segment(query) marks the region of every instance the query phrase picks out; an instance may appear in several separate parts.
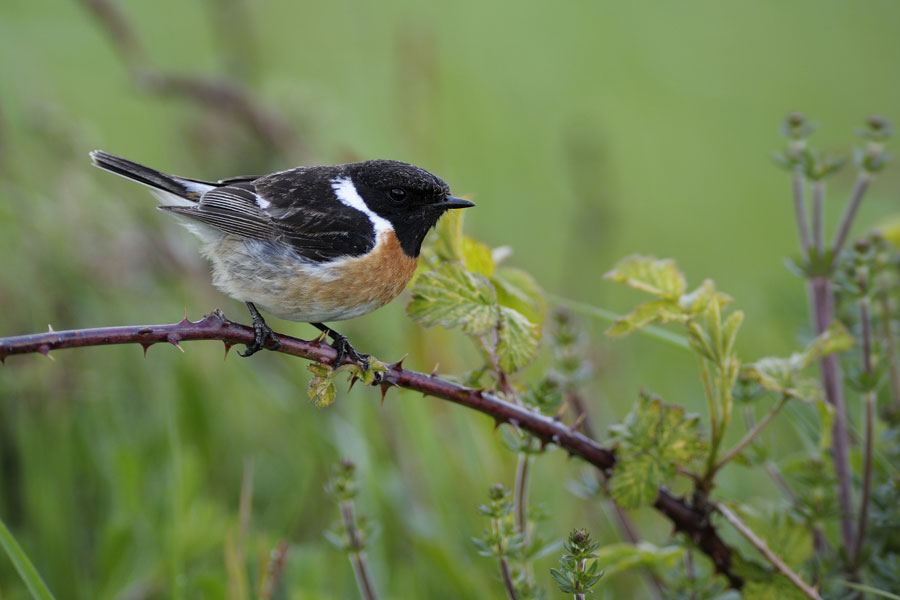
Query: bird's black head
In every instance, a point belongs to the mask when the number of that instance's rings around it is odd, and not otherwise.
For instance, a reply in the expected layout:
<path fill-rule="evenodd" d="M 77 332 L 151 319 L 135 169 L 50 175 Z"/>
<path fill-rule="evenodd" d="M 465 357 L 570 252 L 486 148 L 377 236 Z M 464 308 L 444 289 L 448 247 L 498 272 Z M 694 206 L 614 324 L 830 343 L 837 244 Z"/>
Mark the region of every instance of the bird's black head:
<path fill-rule="evenodd" d="M 411 257 L 418 257 L 425 236 L 446 210 L 475 206 L 471 202 L 451 195 L 449 186 L 440 178 L 421 168 L 402 162 L 387 160 L 371 160 L 344 166 L 345 173 L 349 176 L 357 192 L 371 211 L 390 222 L 405 253 Z"/>

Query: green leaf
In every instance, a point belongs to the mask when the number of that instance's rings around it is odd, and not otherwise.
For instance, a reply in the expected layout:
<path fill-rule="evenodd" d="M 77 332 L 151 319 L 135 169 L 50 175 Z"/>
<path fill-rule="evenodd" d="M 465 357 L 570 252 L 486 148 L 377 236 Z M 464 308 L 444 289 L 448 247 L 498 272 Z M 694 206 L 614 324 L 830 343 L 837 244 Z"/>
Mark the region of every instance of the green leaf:
<path fill-rule="evenodd" d="M 652 295 L 676 301 L 684 294 L 686 287 L 685 279 L 672 259 L 657 259 L 651 256 L 632 255 L 619 262 L 613 270 L 604 275 L 605 279 L 624 284 L 634 289 L 648 293 Z"/>
<path fill-rule="evenodd" d="M 34 599 L 39 600 L 53 600 L 53 596 L 30 560 L 4 523 L 0 519 L 0 544 Z"/>
<path fill-rule="evenodd" d="M 799 356 L 791 357 L 798 362 L 797 369 L 803 369 L 825 356 L 833 353 L 846 351 L 854 346 L 855 340 L 843 324 L 838 321 L 834 321 L 827 330 L 813 340 Z"/>
<path fill-rule="evenodd" d="M 536 356 L 539 348 L 541 337 L 541 327 L 533 323 L 516 310 L 503 306 L 500 310 L 500 323 L 496 353 L 500 368 L 507 373 L 512 373 L 522 368 L 531 362 Z"/>
<path fill-rule="evenodd" d="M 680 299 L 679 303 L 684 310 L 692 315 L 696 316 L 704 314 L 707 310 L 710 303 L 714 301 L 718 302 L 720 306 L 726 306 L 734 300 L 728 295 L 715 289 L 715 285 L 712 280 L 707 279 L 694 291 L 684 295 Z"/>
<path fill-rule="evenodd" d="M 746 581 L 744 586 L 741 591 L 744 600 L 807 600 L 807 596 L 802 592 L 786 577 L 780 574 L 773 574 L 770 578 L 763 580 L 756 580 Z"/>
<path fill-rule="evenodd" d="M 676 473 L 670 464 L 660 462 L 648 453 L 618 460 L 615 465 L 609 488 L 612 496 L 623 509 L 632 509 L 652 504 L 657 497 L 659 484 L 671 480 Z"/>
<path fill-rule="evenodd" d="M 310 401 L 314 402 L 317 407 L 324 408 L 331 405 L 334 401 L 336 393 L 334 383 L 330 377 L 323 377 L 316 376 L 310 379 L 307 395 Z"/>
<path fill-rule="evenodd" d="M 632 508 L 651 503 L 656 497 L 658 486 L 668 483 L 676 475 L 676 466 L 683 466 L 703 456 L 707 448 L 699 433 L 699 415 L 688 415 L 682 407 L 666 404 L 657 396 L 642 394 L 637 404 L 622 423 L 609 428 L 612 440 L 618 444 L 617 455 L 618 459 L 610 483 L 611 494 L 626 508 Z"/>
<path fill-rule="evenodd" d="M 817 401 L 821 396 L 821 390 L 816 380 L 801 375 L 801 371 L 828 354 L 843 351 L 853 346 L 855 340 L 841 323 L 835 321 L 830 328 L 811 342 L 802 352 L 796 353 L 787 358 L 768 357 L 742 367 L 741 378 L 758 383 L 764 390 L 784 394 L 805 402 Z"/>
<path fill-rule="evenodd" d="M 819 424 L 820 436 L 818 446 L 819 450 L 824 454 L 831 448 L 832 440 L 832 428 L 834 416 L 834 408 L 825 401 L 820 400 L 815 403 L 819 417 Z"/>
<path fill-rule="evenodd" d="M 463 236 L 463 254 L 465 267 L 468 271 L 477 273 L 489 278 L 494 274 L 495 269 L 495 265 L 491 250 L 487 245 L 468 236 Z"/>
<path fill-rule="evenodd" d="M 458 262 L 463 263 L 465 260 L 463 226 L 464 211 L 458 210 L 452 210 L 446 212 L 440 219 L 436 228 L 436 240 L 434 246 L 435 255 L 443 262 Z"/>
<path fill-rule="evenodd" d="M 534 323 L 542 324 L 546 310 L 546 303 L 543 291 L 531 275 L 523 270 L 509 267 L 505 267 L 496 270 L 491 280 L 495 287 L 499 303 L 504 306 L 514 309 L 521 313 Z"/>
<path fill-rule="evenodd" d="M 482 335 L 497 325 L 500 318 L 500 314 L 494 289 L 488 280 L 481 275 L 470 273 L 459 263 L 448 263 L 440 265 L 437 269 L 420 276 L 412 290 L 412 299 L 406 308 L 410 317 L 426 326 L 439 325 L 446 328 L 461 327 L 464 333 L 471 335 Z"/>
<path fill-rule="evenodd" d="M 621 543 L 609 544 L 598 549 L 596 553 L 597 561 L 593 564 L 603 564 L 606 575 L 611 575 L 615 573 L 639 566 L 654 566 L 669 567 L 674 566 L 684 554 L 684 547 L 670 546 L 660 547 L 647 542 L 640 542 L 636 544 Z"/>
<path fill-rule="evenodd" d="M 798 518 L 791 508 L 783 507 L 772 507 L 762 511 L 746 505 L 740 505 L 737 510 L 741 517 L 760 538 L 764 539 L 769 547 L 777 550 L 777 554 L 788 566 L 798 567 L 804 564 L 813 554 L 813 541 L 812 532 L 807 523 Z"/>
<path fill-rule="evenodd" d="M 648 325 L 655 322 L 667 323 L 674 321 L 685 321 L 687 317 L 676 302 L 666 299 L 659 299 L 646 302 L 637 306 L 634 311 L 617 319 L 613 325 L 604 333 L 611 337 L 623 337 Z"/>

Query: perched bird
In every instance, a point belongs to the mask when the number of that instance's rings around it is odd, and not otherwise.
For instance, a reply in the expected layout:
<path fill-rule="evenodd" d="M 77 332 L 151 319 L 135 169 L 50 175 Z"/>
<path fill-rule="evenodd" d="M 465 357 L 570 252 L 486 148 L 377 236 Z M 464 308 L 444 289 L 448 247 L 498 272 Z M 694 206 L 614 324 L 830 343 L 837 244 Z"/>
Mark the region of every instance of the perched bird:
<path fill-rule="evenodd" d="M 473 206 L 472 202 L 451 195 L 447 183 L 420 167 L 391 160 L 374 160 L 340 165 L 299 167 L 261 176 L 242 176 L 210 182 L 170 175 L 97 149 L 90 154 L 94 165 L 152 188 L 164 205 L 158 207 L 183 219 L 185 225 L 202 240 L 202 251 L 212 264 L 213 282 L 221 291 L 247 304 L 254 323 L 255 339 L 241 355 L 249 356 L 265 347 L 276 349 L 281 345 L 255 306 L 281 318 L 310 323 L 332 337 L 337 367 L 346 355 L 368 368 L 368 361 L 351 346 L 346 337 L 323 323 L 366 315 L 389 302 L 400 294 L 414 274 L 423 239 L 445 211 Z"/>

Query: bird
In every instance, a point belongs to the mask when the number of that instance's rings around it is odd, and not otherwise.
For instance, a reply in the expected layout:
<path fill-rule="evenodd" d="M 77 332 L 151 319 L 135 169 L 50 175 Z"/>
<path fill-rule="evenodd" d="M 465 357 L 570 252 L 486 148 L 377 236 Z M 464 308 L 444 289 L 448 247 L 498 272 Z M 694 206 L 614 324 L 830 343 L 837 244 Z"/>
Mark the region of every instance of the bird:
<path fill-rule="evenodd" d="M 331 338 L 336 354 L 332 367 L 342 365 L 345 356 L 368 370 L 368 356 L 357 352 L 346 337 L 324 323 L 355 318 L 370 313 L 391 301 L 403 291 L 415 272 L 424 238 L 446 211 L 475 206 L 471 201 L 451 194 L 448 184 L 425 169 L 403 162 L 381 159 L 335 165 L 301 166 L 260 176 L 240 176 L 207 181 L 168 174 L 116 155 L 96 149 L 89 154 L 94 166 L 151 188 L 161 204 L 158 208 L 179 218 L 201 241 L 201 251 L 211 263 L 213 285 L 226 294 L 246 304 L 253 321 L 254 339 L 240 355 L 247 358 L 265 347 L 276 351 L 281 345 L 257 307 L 282 319 L 310 323 Z"/>

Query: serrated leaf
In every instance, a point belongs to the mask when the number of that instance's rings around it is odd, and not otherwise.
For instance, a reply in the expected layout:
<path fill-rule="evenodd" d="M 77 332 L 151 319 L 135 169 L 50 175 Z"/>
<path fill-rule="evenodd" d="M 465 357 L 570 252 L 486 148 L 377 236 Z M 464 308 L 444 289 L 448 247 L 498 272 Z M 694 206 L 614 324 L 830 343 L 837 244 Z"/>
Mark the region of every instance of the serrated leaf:
<path fill-rule="evenodd" d="M 487 245 L 468 236 L 463 236 L 463 254 L 465 267 L 468 271 L 478 273 L 488 278 L 493 276 L 495 269 L 495 265 L 491 250 Z"/>
<path fill-rule="evenodd" d="M 684 554 L 685 548 L 677 546 L 668 546 L 660 547 L 647 542 L 640 542 L 636 544 L 620 543 L 610 544 L 598 549 L 596 553 L 597 561 L 593 564 L 603 564 L 606 575 L 611 575 L 627 569 L 639 566 L 656 566 L 669 567 L 674 565 Z"/>
<path fill-rule="evenodd" d="M 335 387 L 331 378 L 315 376 L 310 380 L 307 392 L 309 400 L 314 402 L 317 407 L 322 408 L 329 406 L 334 402 L 335 396 Z"/>
<path fill-rule="evenodd" d="M 799 356 L 791 357 L 798 362 L 798 370 L 805 368 L 825 356 L 833 353 L 846 351 L 854 346 L 855 340 L 843 324 L 838 321 L 834 321 L 827 330 L 813 340 Z"/>
<path fill-rule="evenodd" d="M 617 461 L 610 484 L 611 493 L 625 508 L 633 508 L 652 502 L 656 497 L 658 486 L 668 483 L 675 475 L 677 466 L 684 465 L 703 456 L 708 446 L 700 437 L 698 415 L 689 415 L 682 407 L 666 404 L 659 397 L 642 394 L 638 402 L 623 422 L 610 428 L 611 439 L 618 444 Z"/>
<path fill-rule="evenodd" d="M 482 335 L 497 325 L 500 317 L 499 309 L 494 288 L 487 279 L 480 275 L 468 272 L 460 263 L 446 263 L 431 272 L 421 275 L 412 290 L 412 299 L 406 308 L 410 317 L 426 326 L 439 325 L 446 328 L 461 327 L 464 333 L 471 335 Z"/>
<path fill-rule="evenodd" d="M 620 261 L 613 270 L 605 274 L 603 278 L 616 282 L 622 283 L 634 289 L 660 297 L 676 301 L 684 294 L 686 287 L 685 278 L 672 259 L 657 259 L 651 256 L 632 255 Z"/>
<path fill-rule="evenodd" d="M 516 310 L 504 306 L 500 308 L 500 323 L 496 353 L 500 368 L 507 373 L 512 373 L 522 368 L 531 362 L 536 356 L 539 348 L 541 336 L 541 327 L 533 323 Z"/>
<path fill-rule="evenodd" d="M 738 330 L 743 321 L 744 317 L 743 311 L 737 310 L 727 317 L 722 327 L 723 356 L 727 356 L 732 353 Z M 718 304 L 718 300 L 715 300 L 716 304 Z"/>
<path fill-rule="evenodd" d="M 769 547 L 777 550 L 779 557 L 788 565 L 792 567 L 798 567 L 806 562 L 813 554 L 813 541 L 812 532 L 807 523 L 799 519 L 785 507 L 776 507 L 763 511 L 759 511 L 747 505 L 740 505 L 738 509 L 739 514 L 753 531 L 766 542 Z"/>
<path fill-rule="evenodd" d="M 698 288 L 680 298 L 679 303 L 684 310 L 692 315 L 701 315 L 705 313 L 709 305 L 713 301 L 717 301 L 720 306 L 725 306 L 733 302 L 732 296 L 716 290 L 714 282 L 707 278 Z"/>
<path fill-rule="evenodd" d="M 633 509 L 653 503 L 657 497 L 659 484 L 668 481 L 674 476 L 675 472 L 671 465 L 660 462 L 651 455 L 645 454 L 618 460 L 615 465 L 609 487 L 611 495 L 620 506 L 625 509 Z"/>
<path fill-rule="evenodd" d="M 457 210 L 452 210 L 446 212 L 437 223 L 434 250 L 437 257 L 443 262 L 458 262 L 463 263 L 465 259 L 464 250 L 463 220 L 465 211 Z"/>
<path fill-rule="evenodd" d="M 491 280 L 495 287 L 499 303 L 503 306 L 513 308 L 521 313 L 534 323 L 542 324 L 546 310 L 546 303 L 543 291 L 532 276 L 527 272 L 517 268 L 505 267 L 496 270 Z"/>
<path fill-rule="evenodd" d="M 676 302 L 666 299 L 658 299 L 645 302 L 637 306 L 634 311 L 618 318 L 605 334 L 611 337 L 623 337 L 648 325 L 655 322 L 667 323 L 674 321 L 684 321 L 687 317 Z"/>

